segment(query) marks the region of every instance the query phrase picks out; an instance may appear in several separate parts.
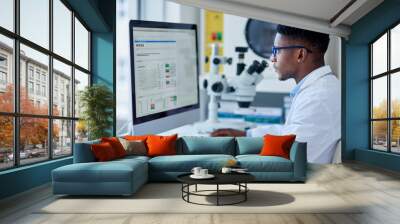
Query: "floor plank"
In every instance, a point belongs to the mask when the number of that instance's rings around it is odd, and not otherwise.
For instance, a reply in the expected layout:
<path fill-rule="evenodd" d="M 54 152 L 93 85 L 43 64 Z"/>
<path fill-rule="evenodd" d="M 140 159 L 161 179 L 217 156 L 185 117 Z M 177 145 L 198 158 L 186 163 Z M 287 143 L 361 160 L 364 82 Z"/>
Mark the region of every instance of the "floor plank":
<path fill-rule="evenodd" d="M 31 224 L 62 224 L 72 223 L 91 224 L 95 223 L 114 224 L 183 224 L 218 224 L 222 223 L 237 224 L 261 224 L 302 223 L 306 224 L 321 223 L 333 224 L 337 223 L 354 224 L 363 223 L 395 224 L 400 223 L 400 174 L 358 163 L 348 162 L 343 164 L 325 165 L 313 165 L 309 167 L 308 178 L 308 183 L 315 183 L 324 187 L 350 203 L 358 202 L 365 205 L 360 214 L 40 214 L 32 213 L 38 208 L 57 199 L 51 193 L 51 189 L 49 185 L 42 186 L 4 200 L 0 201 L 0 223 Z"/>

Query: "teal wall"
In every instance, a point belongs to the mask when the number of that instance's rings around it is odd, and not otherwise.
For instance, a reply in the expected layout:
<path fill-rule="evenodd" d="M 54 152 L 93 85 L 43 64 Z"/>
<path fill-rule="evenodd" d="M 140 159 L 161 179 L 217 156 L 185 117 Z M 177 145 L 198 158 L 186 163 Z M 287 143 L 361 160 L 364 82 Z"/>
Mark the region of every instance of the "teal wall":
<path fill-rule="evenodd" d="M 115 0 L 89 0 L 85 1 L 79 0 L 66 0 L 89 27 L 92 33 L 91 44 L 92 42 L 91 61 L 92 79 L 93 83 L 102 83 L 108 86 L 114 92 L 114 43 L 115 11 L 116 13 Z M 26 166 L 0 172 L 0 199 L 22 192 L 47 183 L 51 181 L 51 171 L 56 168 L 62 166 L 72 163 L 72 157 L 49 161 L 42 163 Z M 109 130 L 112 131 L 112 126 Z"/>
<path fill-rule="evenodd" d="M 1 186 L 0 195 L 0 199 L 22 192 L 41 185 L 48 183 L 51 179 L 51 171 L 56 168 L 62 166 L 67 165 L 72 163 L 72 157 L 57 160 L 49 161 L 43 163 L 26 166 L 10 170 L 0 172 L 0 182 Z"/>
<path fill-rule="evenodd" d="M 92 81 L 94 85 L 94 83 L 103 84 L 110 88 L 113 93 L 115 101 L 114 78 L 114 59 L 113 55 L 114 50 L 113 45 L 114 34 L 111 32 L 109 33 L 92 33 Z M 114 134 L 114 126 L 109 129 L 110 134 Z M 116 120 L 113 118 L 114 122 Z"/>
<path fill-rule="evenodd" d="M 344 148 L 343 153 L 344 159 L 353 159 L 392 170 L 399 170 L 400 164 L 399 156 L 369 150 L 369 131 L 370 127 L 369 120 L 369 107 L 370 103 L 369 92 L 369 43 L 371 42 L 390 27 L 400 21 L 400 0 L 386 0 L 352 26 L 351 36 L 344 44 L 344 79 L 343 83 L 344 89 L 343 94 L 345 94 L 344 103 L 345 113 L 343 136 L 343 143 Z"/>

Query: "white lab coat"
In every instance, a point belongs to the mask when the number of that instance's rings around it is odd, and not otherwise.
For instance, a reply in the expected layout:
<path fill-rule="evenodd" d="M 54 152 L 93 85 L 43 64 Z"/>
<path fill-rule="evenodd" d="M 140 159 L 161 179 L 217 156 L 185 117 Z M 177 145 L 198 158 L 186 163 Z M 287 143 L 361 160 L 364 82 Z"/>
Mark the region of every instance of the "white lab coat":
<path fill-rule="evenodd" d="M 290 109 L 286 121 L 284 125 L 267 125 L 254 128 L 247 131 L 247 136 L 262 136 L 266 134 L 281 135 L 292 134 L 296 134 L 296 141 L 303 142 L 307 142 L 307 152 L 308 162 L 315 163 L 331 163 L 338 143 L 341 137 L 341 93 L 339 80 L 336 77 L 329 66 L 323 66 L 313 71 L 306 76 L 296 95 L 293 97 Z"/>

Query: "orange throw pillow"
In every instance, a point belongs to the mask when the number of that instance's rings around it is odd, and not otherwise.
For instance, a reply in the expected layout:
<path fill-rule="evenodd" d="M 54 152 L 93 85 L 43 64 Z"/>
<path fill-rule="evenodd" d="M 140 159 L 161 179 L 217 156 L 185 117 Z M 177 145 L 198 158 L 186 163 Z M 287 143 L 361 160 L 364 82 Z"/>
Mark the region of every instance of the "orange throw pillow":
<path fill-rule="evenodd" d="M 264 136 L 264 142 L 263 147 L 260 153 L 260 155 L 265 156 L 278 156 L 283 157 L 287 159 L 290 159 L 290 150 L 293 143 L 295 141 L 296 135 L 275 136 L 268 134 Z"/>
<path fill-rule="evenodd" d="M 152 157 L 164 155 L 176 155 L 176 146 L 177 134 L 170 136 L 148 136 L 146 141 L 148 148 L 148 156 Z"/>
<path fill-rule="evenodd" d="M 91 149 L 97 161 L 103 162 L 104 161 L 109 161 L 117 158 L 117 155 L 116 157 L 115 152 L 111 144 L 107 142 L 103 142 L 103 143 L 96 144 L 92 144 L 91 147 Z"/>
<path fill-rule="evenodd" d="M 101 140 L 101 142 L 109 142 L 112 147 L 114 151 L 117 158 L 125 157 L 126 155 L 126 151 L 123 146 L 120 142 L 118 138 L 116 137 L 103 137 Z"/>

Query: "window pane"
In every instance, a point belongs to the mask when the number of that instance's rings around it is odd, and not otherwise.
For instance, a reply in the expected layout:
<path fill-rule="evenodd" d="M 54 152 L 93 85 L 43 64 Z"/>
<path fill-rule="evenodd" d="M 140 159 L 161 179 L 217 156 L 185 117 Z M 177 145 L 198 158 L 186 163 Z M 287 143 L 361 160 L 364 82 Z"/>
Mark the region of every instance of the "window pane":
<path fill-rule="evenodd" d="M 375 118 L 387 118 L 387 77 L 385 76 L 380 78 L 372 80 L 373 88 L 373 94 L 372 92 L 373 100 L 373 113 L 372 117 Z"/>
<path fill-rule="evenodd" d="M 81 120 L 75 122 L 75 143 L 80 142 L 84 142 L 88 140 L 88 131 L 87 126 L 85 121 Z"/>
<path fill-rule="evenodd" d="M 20 31 L 22 36 L 39 45 L 43 47 L 48 48 L 49 44 L 49 0 L 34 0 L 36 1 L 28 0 L 20 0 Z"/>
<path fill-rule="evenodd" d="M 394 117 L 400 118 L 400 88 L 399 90 L 400 82 L 400 72 L 396 73 L 391 75 L 391 116 Z"/>
<path fill-rule="evenodd" d="M 13 29 L 14 23 L 13 24 L 14 11 L 13 0 L 1 0 L 0 9 L 0 26 L 7 29 L 11 31 L 14 31 L 14 27 Z"/>
<path fill-rule="evenodd" d="M 372 58 L 373 74 L 374 75 L 380 74 L 387 71 L 387 34 L 385 34 L 374 43 L 373 44 L 372 48 L 373 48 Z"/>
<path fill-rule="evenodd" d="M 75 63 L 86 69 L 89 69 L 89 33 L 86 29 L 76 17 L 75 20 Z"/>
<path fill-rule="evenodd" d="M 81 112 L 80 101 L 80 97 L 81 91 L 83 91 L 89 84 L 89 75 L 80 71 L 80 70 L 75 69 L 75 117 L 80 117 Z"/>
<path fill-rule="evenodd" d="M 391 30 L 391 69 L 394 69 L 400 67 L 400 24 Z"/>
<path fill-rule="evenodd" d="M 72 154 L 72 121 L 70 120 L 54 120 L 53 123 L 53 157 L 59 157 Z"/>
<path fill-rule="evenodd" d="M 387 121 L 373 121 L 372 124 L 372 133 L 373 149 L 385 151 L 387 151 Z"/>
<path fill-rule="evenodd" d="M 0 35 L 0 112 L 14 112 L 14 88 L 13 57 L 13 40 L 2 35 Z"/>
<path fill-rule="evenodd" d="M 14 163 L 13 144 L 13 118 L 9 116 L 0 116 L 0 166 L 0 170 L 3 169 L 7 168 L 12 167 Z"/>
<path fill-rule="evenodd" d="M 71 71 L 72 73 L 71 67 L 59 61 L 54 59 L 53 62 L 53 115 L 67 117 L 72 117 L 72 78 Z"/>
<path fill-rule="evenodd" d="M 48 119 L 38 118 L 21 117 L 20 120 L 20 164 L 25 164 L 37 162 L 42 160 L 46 160 L 49 158 L 48 147 Z"/>
<path fill-rule="evenodd" d="M 391 151 L 393 152 L 400 153 L 400 120 L 395 120 L 391 121 Z"/>
<path fill-rule="evenodd" d="M 48 63 L 49 59 L 48 56 L 21 44 L 20 75 L 20 80 L 21 84 L 20 91 L 20 107 L 21 113 L 29 114 L 33 114 L 48 115 L 48 110 L 49 99 L 48 88 L 49 85 L 48 80 Z"/>
<path fill-rule="evenodd" d="M 53 51 L 58 54 L 68 59 L 68 60 L 72 60 L 71 56 L 72 46 L 71 37 L 72 39 L 72 23 L 71 25 L 72 12 L 59 0 L 53 0 L 53 18 L 54 16 L 53 25 Z"/>

